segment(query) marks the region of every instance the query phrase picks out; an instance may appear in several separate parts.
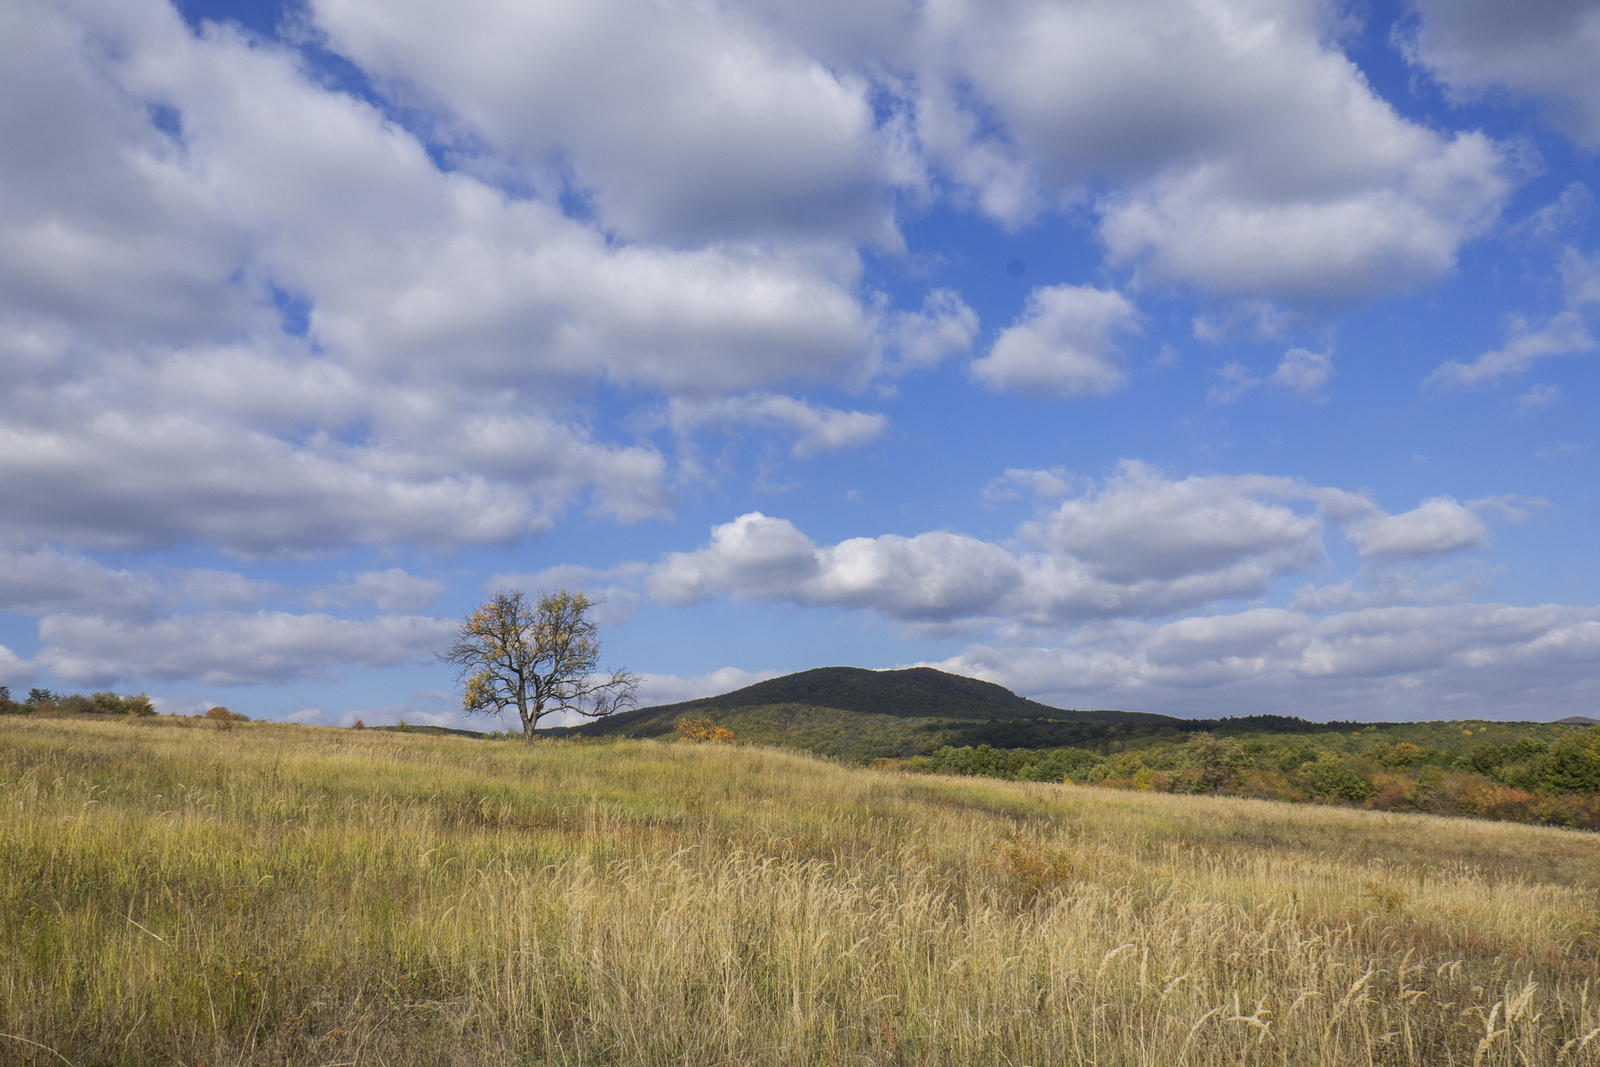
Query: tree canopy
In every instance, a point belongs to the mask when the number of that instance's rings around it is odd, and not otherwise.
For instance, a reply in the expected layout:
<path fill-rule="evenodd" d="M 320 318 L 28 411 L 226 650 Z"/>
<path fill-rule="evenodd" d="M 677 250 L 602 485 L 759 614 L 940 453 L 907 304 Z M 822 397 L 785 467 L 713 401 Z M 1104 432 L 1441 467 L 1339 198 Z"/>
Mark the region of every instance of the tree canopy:
<path fill-rule="evenodd" d="M 597 603 L 581 593 L 563 591 L 540 594 L 534 603 L 521 591 L 502 590 L 470 613 L 458 629 L 452 644 L 439 658 L 455 666 L 463 687 L 463 708 L 468 714 L 499 715 L 512 708 L 517 711 L 525 739 L 531 740 L 541 718 L 561 711 L 596 719 L 636 703 L 637 677 L 624 670 L 596 674 L 600 648 L 598 629 L 590 613 Z"/>

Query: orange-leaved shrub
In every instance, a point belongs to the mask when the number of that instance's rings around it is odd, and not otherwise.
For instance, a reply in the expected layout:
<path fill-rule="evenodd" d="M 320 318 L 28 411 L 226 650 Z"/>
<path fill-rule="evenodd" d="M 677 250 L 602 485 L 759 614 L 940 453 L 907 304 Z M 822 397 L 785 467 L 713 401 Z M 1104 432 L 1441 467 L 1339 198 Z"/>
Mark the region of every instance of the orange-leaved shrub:
<path fill-rule="evenodd" d="M 702 742 L 719 743 L 732 743 L 734 735 L 730 729 L 721 726 L 706 718 L 687 718 L 679 720 L 676 726 L 679 742 L 686 743 Z"/>

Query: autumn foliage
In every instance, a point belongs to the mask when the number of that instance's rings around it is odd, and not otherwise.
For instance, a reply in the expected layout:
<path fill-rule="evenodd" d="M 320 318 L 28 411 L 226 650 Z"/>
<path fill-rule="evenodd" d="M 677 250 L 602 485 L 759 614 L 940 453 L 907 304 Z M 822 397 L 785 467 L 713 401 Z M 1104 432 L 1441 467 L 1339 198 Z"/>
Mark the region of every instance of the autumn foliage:
<path fill-rule="evenodd" d="M 730 729 L 721 726 L 706 718 L 686 718 L 680 720 L 676 725 L 679 743 L 707 742 L 712 743 L 731 743 L 735 736 Z"/>

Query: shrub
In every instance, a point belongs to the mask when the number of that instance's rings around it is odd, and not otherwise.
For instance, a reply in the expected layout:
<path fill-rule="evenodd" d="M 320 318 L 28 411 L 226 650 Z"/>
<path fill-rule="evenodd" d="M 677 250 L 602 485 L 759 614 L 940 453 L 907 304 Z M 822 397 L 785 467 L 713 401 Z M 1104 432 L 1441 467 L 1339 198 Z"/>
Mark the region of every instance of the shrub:
<path fill-rule="evenodd" d="M 156 712 L 152 702 L 146 695 L 124 696 L 108 691 L 102 691 L 91 694 L 90 703 L 92 711 L 104 714 L 125 714 L 135 716 L 154 716 Z"/>
<path fill-rule="evenodd" d="M 1540 775 L 1542 785 L 1556 793 L 1592 793 L 1600 790 L 1600 726 L 1564 737 L 1551 746 L 1543 761 Z"/>
<path fill-rule="evenodd" d="M 1388 766 L 1398 769 L 1406 769 L 1413 765 L 1427 760 L 1435 754 L 1431 750 L 1406 741 L 1395 744 L 1384 760 Z"/>
<path fill-rule="evenodd" d="M 1322 756 L 1313 763 L 1302 766 L 1296 777 L 1296 783 L 1314 797 L 1348 801 L 1358 803 L 1365 801 L 1376 793 L 1377 789 L 1370 781 L 1347 765 L 1343 759 L 1330 753 Z"/>
<path fill-rule="evenodd" d="M 224 706 L 215 706 L 205 711 L 204 718 L 216 723 L 218 729 L 229 729 L 235 722 L 248 722 L 248 717 L 240 713 L 233 712 Z"/>
<path fill-rule="evenodd" d="M 705 742 L 714 743 L 732 743 L 735 734 L 729 729 L 715 724 L 712 720 L 704 718 L 688 718 L 679 720 L 676 726 L 679 741 L 685 743 Z"/>

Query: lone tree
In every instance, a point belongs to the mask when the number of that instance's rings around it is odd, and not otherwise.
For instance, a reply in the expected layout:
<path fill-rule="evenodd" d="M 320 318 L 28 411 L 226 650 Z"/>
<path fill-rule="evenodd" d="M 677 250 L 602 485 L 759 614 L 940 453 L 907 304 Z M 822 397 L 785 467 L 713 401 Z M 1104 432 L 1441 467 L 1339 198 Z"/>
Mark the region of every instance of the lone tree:
<path fill-rule="evenodd" d="M 515 707 L 526 739 L 531 741 L 540 718 L 559 711 L 571 711 L 590 718 L 602 717 L 636 704 L 637 678 L 626 670 L 616 670 L 608 676 L 594 674 L 600 649 L 597 628 L 589 613 L 596 604 L 581 593 L 573 594 L 563 590 L 555 594 L 540 593 L 535 606 L 519 591 L 501 591 L 470 613 L 458 629 L 453 644 L 438 659 L 453 664 L 464 686 L 463 707 L 468 714 L 497 715 Z"/>

